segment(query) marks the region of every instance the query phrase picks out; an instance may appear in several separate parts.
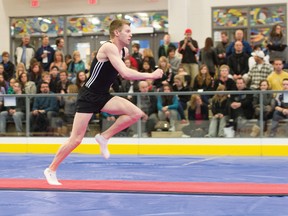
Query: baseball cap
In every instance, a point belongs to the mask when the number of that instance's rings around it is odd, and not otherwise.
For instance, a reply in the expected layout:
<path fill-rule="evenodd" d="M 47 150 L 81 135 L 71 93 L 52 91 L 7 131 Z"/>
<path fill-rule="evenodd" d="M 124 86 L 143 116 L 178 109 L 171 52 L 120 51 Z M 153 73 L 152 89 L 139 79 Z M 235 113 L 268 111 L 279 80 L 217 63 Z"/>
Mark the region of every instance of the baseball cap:
<path fill-rule="evenodd" d="M 252 56 L 256 56 L 263 59 L 265 56 L 264 52 L 260 50 L 259 50 L 257 51 L 256 51 L 251 54 Z"/>
<path fill-rule="evenodd" d="M 189 28 L 188 28 L 185 30 L 185 34 L 192 34 L 192 30 Z"/>

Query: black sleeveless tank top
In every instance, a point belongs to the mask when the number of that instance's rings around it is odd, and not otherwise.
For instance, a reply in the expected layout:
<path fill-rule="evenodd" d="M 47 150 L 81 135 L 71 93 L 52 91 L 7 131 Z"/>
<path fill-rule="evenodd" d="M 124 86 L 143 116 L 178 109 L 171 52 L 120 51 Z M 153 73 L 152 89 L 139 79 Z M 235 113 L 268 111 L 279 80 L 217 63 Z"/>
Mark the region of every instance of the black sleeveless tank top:
<path fill-rule="evenodd" d="M 118 72 L 113 66 L 109 60 L 105 62 L 99 62 L 96 57 L 95 57 L 91 65 L 90 74 L 85 84 L 84 85 L 90 92 L 99 94 L 108 93 L 109 93 L 110 87 L 114 82 L 118 75 Z M 122 60 L 125 56 L 125 51 L 123 47 L 122 52 Z M 107 41 L 110 42 L 111 44 L 111 41 Z"/>

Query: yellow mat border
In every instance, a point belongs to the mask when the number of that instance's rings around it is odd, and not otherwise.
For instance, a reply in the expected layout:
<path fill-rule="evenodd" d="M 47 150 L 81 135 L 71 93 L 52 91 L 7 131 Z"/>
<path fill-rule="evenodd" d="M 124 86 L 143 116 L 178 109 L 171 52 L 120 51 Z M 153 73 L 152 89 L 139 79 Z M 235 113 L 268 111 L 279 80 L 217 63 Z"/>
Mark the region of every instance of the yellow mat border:
<path fill-rule="evenodd" d="M 288 156 L 288 145 L 218 145 L 212 144 L 214 145 L 203 145 L 191 144 L 192 145 L 183 144 L 185 145 L 177 144 L 109 144 L 109 147 L 111 154 L 120 155 L 188 155 L 203 155 L 236 156 Z M 35 143 L 31 144 L 21 144 L 13 143 L 5 144 L 1 143 L 0 146 L 0 153 L 4 153 L 41 154 L 55 154 L 60 146 L 60 144 L 39 144 Z M 92 144 L 81 144 L 72 152 L 83 154 L 98 154 L 100 153 L 98 145 Z"/>

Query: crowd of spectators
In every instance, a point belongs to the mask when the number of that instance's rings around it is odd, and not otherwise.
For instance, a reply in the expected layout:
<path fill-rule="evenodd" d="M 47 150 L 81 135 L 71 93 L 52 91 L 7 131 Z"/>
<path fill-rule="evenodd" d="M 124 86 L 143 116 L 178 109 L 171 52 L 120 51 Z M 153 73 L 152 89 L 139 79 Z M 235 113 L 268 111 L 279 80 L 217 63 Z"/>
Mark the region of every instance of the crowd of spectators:
<path fill-rule="evenodd" d="M 221 32 L 221 41 L 214 46 L 212 37 L 206 37 L 204 48 L 199 48 L 198 43 L 192 36 L 192 30 L 188 28 L 184 32 L 184 39 L 178 42 L 178 46 L 171 42 L 170 34 L 165 34 L 163 38 L 163 44 L 159 46 L 157 59 L 150 48 L 141 49 L 140 44 L 133 42 L 130 56 L 124 59 L 126 66 L 142 72 L 151 72 L 160 67 L 164 73 L 162 78 L 155 80 L 130 81 L 119 77 L 111 87 L 111 91 L 131 93 L 141 92 L 140 105 L 136 97 L 128 94 L 126 98 L 141 107 L 146 115 L 142 120 L 142 135 L 151 136 L 151 132 L 156 129 L 155 125 L 160 121 L 169 123 L 169 128 L 162 128 L 174 132 L 178 121 L 182 126 L 183 136 L 225 137 L 224 128 L 232 124 L 233 129 L 236 133 L 241 130 L 249 119 L 255 118 L 260 120 L 260 116 L 264 116 L 264 132 L 268 130 L 267 121 L 272 118 L 272 126 L 269 136 L 277 135 L 277 126 L 279 121 L 288 117 L 288 97 L 285 93 L 277 94 L 268 93 L 263 96 L 264 114 L 260 115 L 259 94 L 246 94 L 242 91 L 253 90 L 287 90 L 288 75 L 287 71 L 288 53 L 282 27 L 277 24 L 272 28 L 265 46 L 258 45 L 252 46 L 245 40 L 243 31 L 239 29 L 235 31 L 234 39 L 229 41 L 227 32 Z M 30 35 L 24 35 L 21 44 L 15 49 L 15 65 L 8 51 L 3 51 L 0 66 L 0 94 L 60 94 L 64 96 L 53 97 L 49 96 L 31 98 L 31 132 L 47 131 L 52 124 L 53 117 L 62 116 L 61 125 L 72 122 L 76 101 L 76 97 L 64 97 L 68 93 L 77 93 L 84 83 L 89 75 L 90 64 L 86 64 L 82 59 L 79 51 L 75 50 L 71 55 L 64 53 L 65 42 L 63 38 L 56 38 L 56 49 L 51 47 L 48 35 L 43 35 L 41 46 L 37 49 L 30 45 Z M 8 118 L 12 119 L 15 123 L 17 134 L 23 132 L 22 122 L 24 118 L 23 102 L 19 99 L 15 100 L 14 106 L 6 105 L 3 97 L 0 102 L 0 133 L 5 135 Z M 101 122 L 113 122 L 118 116 L 111 116 L 108 112 L 101 115 Z M 177 92 L 176 96 L 160 94 L 154 97 L 145 95 L 147 91 L 156 92 Z M 260 130 L 258 121 L 254 126 L 252 136 L 258 136 Z M 137 129 L 135 125 L 130 128 L 131 136 L 137 136 Z M 214 95 L 197 94 L 197 92 L 208 92 L 211 91 L 221 91 Z M 224 94 L 223 91 L 241 91 L 239 94 Z M 181 92 L 191 92 L 190 95 L 181 95 Z M 92 58 L 98 53 L 95 51 Z"/>

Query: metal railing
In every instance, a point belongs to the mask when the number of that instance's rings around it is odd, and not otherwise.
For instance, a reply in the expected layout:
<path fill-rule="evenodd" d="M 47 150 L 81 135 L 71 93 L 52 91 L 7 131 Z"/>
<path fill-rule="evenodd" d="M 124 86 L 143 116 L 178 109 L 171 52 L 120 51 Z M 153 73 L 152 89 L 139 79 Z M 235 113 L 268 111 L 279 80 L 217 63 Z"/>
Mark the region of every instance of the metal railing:
<path fill-rule="evenodd" d="M 210 91 L 198 92 L 194 91 L 184 92 L 172 92 L 168 93 L 160 92 L 149 92 L 144 94 L 151 96 L 168 95 L 191 95 L 195 94 L 212 96 L 216 94 L 227 94 L 231 95 L 240 94 L 251 94 L 255 95 L 258 94 L 260 99 L 260 116 L 258 120 L 259 121 L 260 133 L 259 137 L 265 137 L 263 131 L 264 127 L 263 116 L 264 111 L 263 102 L 263 94 L 270 94 L 283 93 L 283 91 L 268 91 L 250 90 L 248 91 L 225 91 L 221 92 L 217 91 Z M 20 95 L 10 94 L 11 95 L 5 94 L 7 95 L 1 95 L 1 98 L 8 97 L 24 97 L 26 101 L 26 109 L 25 118 L 23 122 L 26 124 L 24 136 L 28 137 L 33 135 L 30 130 L 31 122 L 30 123 L 31 108 L 33 107 L 32 100 L 37 97 L 61 97 L 76 96 L 76 94 L 24 94 Z M 138 92 L 136 93 L 112 93 L 115 95 L 122 97 L 126 97 L 129 95 L 137 97 L 137 105 L 140 106 L 142 102 L 140 96 L 143 94 Z M 137 126 L 137 133 L 140 138 L 141 136 L 141 123 L 142 122 L 138 121 Z M 101 119 L 97 119 L 97 121 L 91 121 L 91 125 L 97 126 L 97 130 L 100 128 L 98 124 Z M 60 136 L 56 132 L 54 135 L 53 133 L 48 136 Z M 92 134 L 87 134 L 84 136 L 92 136 Z M 5 103 L 4 108 L 5 110 Z M 173 132 L 172 135 L 173 137 Z"/>

